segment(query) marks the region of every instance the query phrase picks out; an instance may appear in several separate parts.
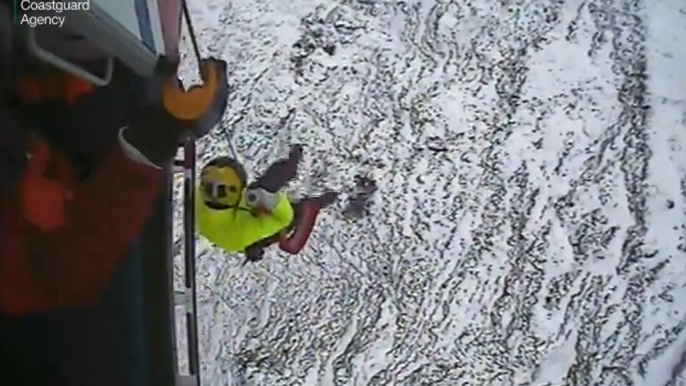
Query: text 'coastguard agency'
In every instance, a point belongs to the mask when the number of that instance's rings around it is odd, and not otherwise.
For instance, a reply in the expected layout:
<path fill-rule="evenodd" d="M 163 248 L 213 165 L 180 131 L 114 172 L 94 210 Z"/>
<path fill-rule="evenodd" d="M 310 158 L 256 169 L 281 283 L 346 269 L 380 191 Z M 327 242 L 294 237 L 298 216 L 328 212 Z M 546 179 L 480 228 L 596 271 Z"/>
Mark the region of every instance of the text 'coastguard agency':
<path fill-rule="evenodd" d="M 67 16 L 66 12 L 81 11 L 90 11 L 90 0 L 72 1 L 57 1 L 27 0 L 17 0 L 15 4 L 17 8 L 15 13 L 16 21 L 22 25 L 27 25 L 33 28 L 39 26 L 54 26 L 61 27 L 63 26 Z"/>

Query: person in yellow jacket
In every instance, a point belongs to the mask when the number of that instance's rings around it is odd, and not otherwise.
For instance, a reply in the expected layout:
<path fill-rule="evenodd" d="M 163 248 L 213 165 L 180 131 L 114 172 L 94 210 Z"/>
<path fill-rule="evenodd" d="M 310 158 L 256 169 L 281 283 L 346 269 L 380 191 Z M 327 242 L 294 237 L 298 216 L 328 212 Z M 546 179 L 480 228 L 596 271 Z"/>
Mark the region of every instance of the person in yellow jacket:
<path fill-rule="evenodd" d="M 273 163 L 261 177 L 251 184 L 247 186 L 247 174 L 243 165 L 233 158 L 224 156 L 213 159 L 202 168 L 196 196 L 196 220 L 199 233 L 221 248 L 233 253 L 245 253 L 247 261 L 258 261 L 262 259 L 266 247 L 277 242 L 282 234 L 295 226 L 304 205 L 315 205 L 319 209 L 327 207 L 336 200 L 338 193 L 329 191 L 320 196 L 304 198 L 292 203 L 280 189 L 296 176 L 299 162 L 302 156 L 302 146 L 293 145 L 288 158 Z"/>

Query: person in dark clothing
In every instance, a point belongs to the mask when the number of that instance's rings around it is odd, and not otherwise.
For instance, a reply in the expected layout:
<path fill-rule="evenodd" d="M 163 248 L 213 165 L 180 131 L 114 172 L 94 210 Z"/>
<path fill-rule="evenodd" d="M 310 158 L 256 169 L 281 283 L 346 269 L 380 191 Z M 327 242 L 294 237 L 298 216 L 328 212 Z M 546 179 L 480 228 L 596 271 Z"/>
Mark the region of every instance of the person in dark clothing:
<path fill-rule="evenodd" d="M 152 83 L 176 84 L 172 71 L 142 80 L 125 68 L 115 67 L 111 84 L 106 87 L 89 87 L 56 69 L 39 64 L 17 64 L 16 54 L 25 40 L 12 37 L 11 1 L 0 5 L 0 385 L 22 385 L 45 386 L 75 385 L 122 386 L 155 383 L 150 371 L 150 351 L 143 336 L 146 327 L 140 319 L 149 316 L 142 311 L 147 294 L 137 294 L 137 290 L 149 289 L 142 270 L 152 259 L 141 252 L 136 240 L 163 185 L 163 177 L 180 141 L 191 133 L 201 136 L 219 120 L 227 102 L 226 64 L 219 60 L 203 61 L 204 71 L 216 81 L 199 89 L 213 94 L 213 105 L 197 117 L 183 118 L 163 100 L 170 92 L 156 91 L 153 105 L 142 104 Z M 65 93 L 51 95 L 50 80 L 68 80 L 60 85 Z M 32 93 L 18 93 L 17 85 L 33 91 L 49 91 L 43 99 Z M 132 91 L 124 77 L 129 77 L 139 91 Z M 183 102 L 183 93 L 172 91 L 170 95 Z"/>
<path fill-rule="evenodd" d="M 84 168 L 76 163 L 73 153 L 41 133 L 50 131 L 9 103 L 16 98 L 13 79 L 5 78 L 0 90 L 0 153 L 1 167 L 0 196 L 0 315 L 15 316 L 76 308 L 95 303 L 111 283 L 111 277 L 149 217 L 152 205 L 160 190 L 164 172 L 162 168 L 170 162 L 184 138 L 193 133 L 202 134 L 219 121 L 225 109 L 228 90 L 225 61 L 210 58 L 202 63 L 203 77 L 212 78 L 211 90 L 204 86 L 195 90 L 203 99 L 194 112 L 170 110 L 169 98 L 177 100 L 177 105 L 189 106 L 194 101 L 180 90 L 173 73 L 161 74 L 162 80 L 149 79 L 164 85 L 156 101 L 138 110 L 116 134 L 116 138 L 104 148 L 102 160 L 89 160 L 93 165 Z M 9 49 L 5 43 L 0 51 L 0 74 L 13 74 Z M 98 132 L 97 121 L 90 130 Z M 198 108 L 207 108 L 198 113 Z"/>

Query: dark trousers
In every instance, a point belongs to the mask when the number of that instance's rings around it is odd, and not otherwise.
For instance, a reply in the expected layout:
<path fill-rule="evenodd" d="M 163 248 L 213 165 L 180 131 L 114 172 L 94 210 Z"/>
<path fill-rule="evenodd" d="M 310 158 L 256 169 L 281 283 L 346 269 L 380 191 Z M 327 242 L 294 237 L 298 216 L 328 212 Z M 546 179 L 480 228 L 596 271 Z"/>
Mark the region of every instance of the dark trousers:
<path fill-rule="evenodd" d="M 113 279 L 113 284 L 98 304 L 76 309 L 19 317 L 8 317 L 0 314 L 0 385 L 63 386 L 81 385 L 116 386 L 138 384 L 136 368 L 146 366 L 145 342 L 138 339 L 137 330 L 143 328 L 139 309 L 143 304 L 137 305 L 140 289 L 133 289 L 144 284 L 137 281 L 137 274 L 143 256 L 133 254 L 119 268 Z"/>

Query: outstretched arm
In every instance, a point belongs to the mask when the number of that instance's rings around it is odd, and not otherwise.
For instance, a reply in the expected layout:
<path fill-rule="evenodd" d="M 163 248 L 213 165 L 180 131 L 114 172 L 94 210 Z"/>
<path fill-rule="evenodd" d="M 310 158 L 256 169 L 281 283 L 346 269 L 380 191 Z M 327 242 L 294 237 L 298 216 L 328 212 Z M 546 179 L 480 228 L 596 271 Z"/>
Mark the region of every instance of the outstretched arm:
<path fill-rule="evenodd" d="M 5 257 L 3 273 L 3 309 L 8 314 L 13 315 L 62 309 L 95 302 L 110 283 L 111 277 L 119 263 L 125 258 L 131 242 L 136 236 L 149 216 L 151 205 L 158 192 L 163 171 L 135 161 L 126 155 L 121 147 L 116 147 L 98 170 L 88 181 L 79 184 L 71 189 L 71 199 L 65 203 L 63 214 L 64 220 L 63 225 L 45 231 L 31 225 L 21 226 L 23 220 L 18 217 L 14 235 L 9 234 L 9 239 L 17 241 L 21 255 Z"/>
<path fill-rule="evenodd" d="M 102 167 L 89 181 L 78 186 L 73 193 L 73 199 L 65 210 L 67 225 L 45 234 L 33 234 L 35 241 L 27 257 L 33 261 L 34 285 L 42 290 L 34 301 L 37 309 L 69 307 L 94 302 L 110 284 L 111 278 L 119 263 L 124 260 L 133 239 L 138 235 L 149 216 L 153 202 L 159 192 L 163 171 L 129 159 L 120 148 L 116 148 Z M 33 302 L 24 302 L 27 307 Z"/>

